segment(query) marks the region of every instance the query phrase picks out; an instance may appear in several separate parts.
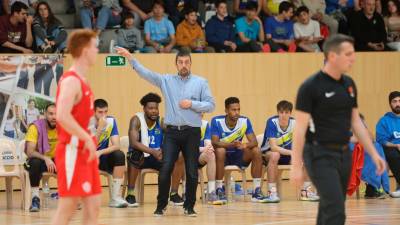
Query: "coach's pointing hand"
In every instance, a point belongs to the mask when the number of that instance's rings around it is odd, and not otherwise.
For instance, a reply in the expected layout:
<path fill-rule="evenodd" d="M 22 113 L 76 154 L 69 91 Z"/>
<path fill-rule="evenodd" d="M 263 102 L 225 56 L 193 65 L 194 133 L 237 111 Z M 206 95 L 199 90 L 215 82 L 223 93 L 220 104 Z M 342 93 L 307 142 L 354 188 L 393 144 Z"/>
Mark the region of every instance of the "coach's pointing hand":
<path fill-rule="evenodd" d="M 191 100 L 183 99 L 185 100 L 181 100 L 179 103 L 179 106 L 183 109 L 187 109 L 191 108 L 192 104 L 192 101 Z"/>
<path fill-rule="evenodd" d="M 120 47 L 114 47 L 117 54 L 118 54 L 128 59 L 128 60 L 132 60 L 134 59 L 132 55 L 127 49 Z"/>

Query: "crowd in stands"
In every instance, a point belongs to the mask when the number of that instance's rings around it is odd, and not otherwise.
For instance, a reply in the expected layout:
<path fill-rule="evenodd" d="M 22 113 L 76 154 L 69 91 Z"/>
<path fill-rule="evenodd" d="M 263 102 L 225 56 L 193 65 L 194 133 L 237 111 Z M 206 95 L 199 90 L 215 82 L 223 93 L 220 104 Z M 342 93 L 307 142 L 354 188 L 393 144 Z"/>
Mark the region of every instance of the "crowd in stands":
<path fill-rule="evenodd" d="M 105 30 L 114 30 L 115 34 L 113 38 L 115 45 L 127 48 L 132 52 L 153 53 L 169 53 L 184 49 L 198 52 L 319 52 L 324 39 L 331 34 L 342 33 L 355 37 L 355 47 L 357 51 L 400 51 L 400 0 L 236 0 L 82 0 L 78 1 L 68 0 L 65 14 L 75 14 L 79 21 L 79 27 L 93 29 L 98 32 L 101 41 L 101 33 Z M 61 20 L 53 14 L 52 9 L 57 1 L 19 0 L 2 0 L 0 23 L 0 53 L 49 53 L 66 52 L 65 45 L 68 33 Z"/>

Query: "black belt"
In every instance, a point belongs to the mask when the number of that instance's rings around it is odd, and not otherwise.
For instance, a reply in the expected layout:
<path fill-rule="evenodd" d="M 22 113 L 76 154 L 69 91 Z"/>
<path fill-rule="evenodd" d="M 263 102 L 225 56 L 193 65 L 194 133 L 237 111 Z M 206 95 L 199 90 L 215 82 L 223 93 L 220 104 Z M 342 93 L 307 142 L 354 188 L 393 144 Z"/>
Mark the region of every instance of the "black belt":
<path fill-rule="evenodd" d="M 188 129 L 193 128 L 193 127 L 186 125 L 177 126 L 171 125 L 167 125 L 167 129 L 178 130 L 179 130 L 179 131 Z"/>
<path fill-rule="evenodd" d="M 331 143 L 320 143 L 316 141 L 312 141 L 311 144 L 316 146 L 320 146 L 335 150 L 339 150 L 343 151 L 348 150 L 348 144 Z"/>

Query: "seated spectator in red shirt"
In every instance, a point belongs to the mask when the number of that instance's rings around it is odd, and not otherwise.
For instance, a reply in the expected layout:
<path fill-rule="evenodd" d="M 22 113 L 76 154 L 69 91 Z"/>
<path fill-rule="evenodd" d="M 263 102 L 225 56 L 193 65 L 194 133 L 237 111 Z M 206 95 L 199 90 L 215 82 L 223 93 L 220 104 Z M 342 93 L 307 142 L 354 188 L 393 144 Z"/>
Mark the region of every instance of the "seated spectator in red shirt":
<path fill-rule="evenodd" d="M 0 17 L 0 53 L 34 53 L 31 49 L 33 40 L 31 26 L 33 21 L 33 17 L 28 15 L 28 6 L 21 2 L 15 2 L 11 7 L 11 14 Z"/>

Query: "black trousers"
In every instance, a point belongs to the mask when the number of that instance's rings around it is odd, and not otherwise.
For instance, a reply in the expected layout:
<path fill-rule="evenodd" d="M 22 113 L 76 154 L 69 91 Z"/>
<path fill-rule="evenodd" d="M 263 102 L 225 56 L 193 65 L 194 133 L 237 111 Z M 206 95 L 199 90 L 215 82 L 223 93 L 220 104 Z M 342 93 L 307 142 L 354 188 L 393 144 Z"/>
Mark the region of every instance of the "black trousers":
<path fill-rule="evenodd" d="M 352 155 L 348 149 L 344 150 L 331 149 L 320 145 L 306 144 L 304 150 L 303 159 L 304 157 L 304 163 L 307 171 L 320 196 L 317 220 L 317 225 L 345 225 L 345 205 L 346 193 L 351 170 Z"/>
<path fill-rule="evenodd" d="M 196 194 L 198 179 L 198 171 L 199 142 L 201 135 L 200 128 L 191 127 L 184 130 L 178 130 L 170 128 L 166 130 L 162 147 L 163 151 L 163 156 L 161 168 L 159 172 L 158 183 L 157 209 L 163 209 L 167 207 L 171 182 L 171 174 L 173 170 L 175 162 L 179 156 L 179 152 L 182 151 L 185 162 L 186 178 L 186 187 L 184 207 L 185 208 L 189 209 L 194 207 L 196 199 Z"/>
<path fill-rule="evenodd" d="M 387 163 L 388 162 L 390 169 L 392 172 L 394 177 L 395 177 L 397 184 L 400 184 L 400 152 L 398 149 L 391 147 L 384 147 L 384 151 L 386 159 Z"/>
<path fill-rule="evenodd" d="M 43 173 L 48 171 L 45 161 L 41 159 L 37 158 L 29 158 L 27 164 L 28 164 L 28 168 L 27 169 L 29 173 L 30 183 L 31 183 L 31 187 L 39 187 L 40 181 L 42 177 Z"/>

